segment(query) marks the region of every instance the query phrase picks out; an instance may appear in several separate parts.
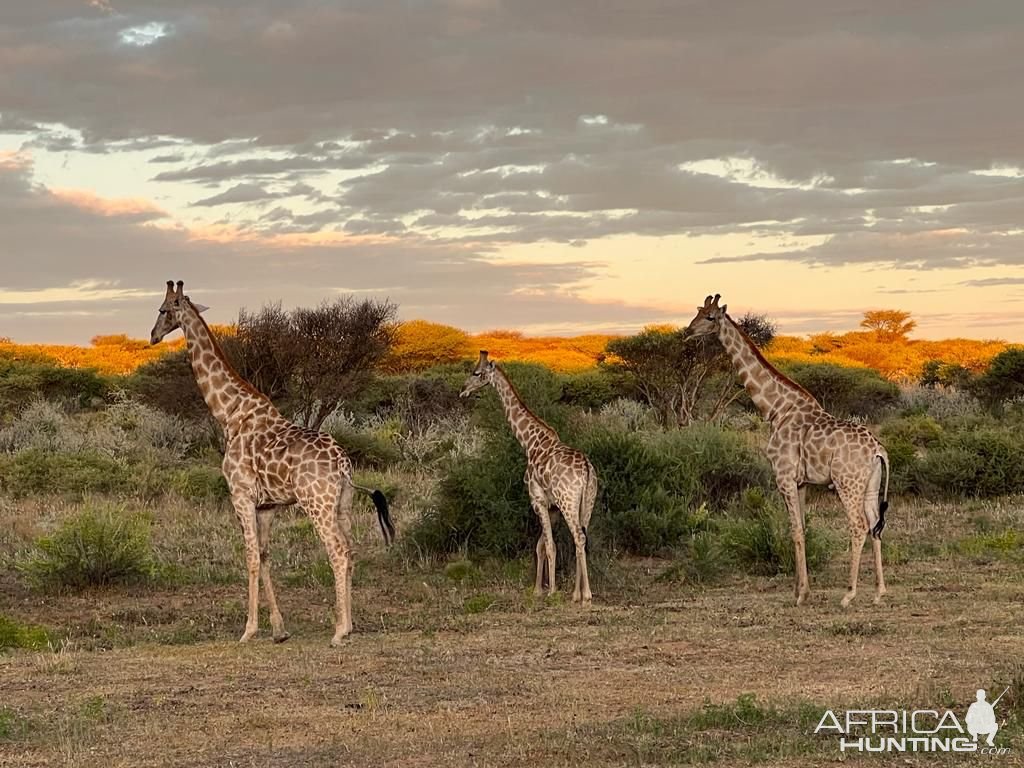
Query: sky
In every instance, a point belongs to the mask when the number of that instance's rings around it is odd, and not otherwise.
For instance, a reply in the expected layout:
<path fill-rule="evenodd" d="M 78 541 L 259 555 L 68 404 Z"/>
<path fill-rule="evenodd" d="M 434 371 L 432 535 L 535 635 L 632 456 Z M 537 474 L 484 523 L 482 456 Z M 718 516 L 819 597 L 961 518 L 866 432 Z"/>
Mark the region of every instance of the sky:
<path fill-rule="evenodd" d="M 401 317 L 430 319 L 475 331 L 511 327 L 534 333 L 632 332 L 650 323 L 686 322 L 708 293 L 721 293 L 732 313 L 763 312 L 790 334 L 854 329 L 865 309 L 904 308 L 920 323 L 916 336 L 1024 339 L 1024 61 L 1024 5 L 1017 0 L 729 0 L 288 0 L 36 0 L 0 3 L 0 333 L 21 341 L 86 343 L 96 333 L 147 337 L 168 279 L 182 279 L 213 322 L 231 322 L 242 307 L 311 305 L 346 294 L 397 302 Z"/>

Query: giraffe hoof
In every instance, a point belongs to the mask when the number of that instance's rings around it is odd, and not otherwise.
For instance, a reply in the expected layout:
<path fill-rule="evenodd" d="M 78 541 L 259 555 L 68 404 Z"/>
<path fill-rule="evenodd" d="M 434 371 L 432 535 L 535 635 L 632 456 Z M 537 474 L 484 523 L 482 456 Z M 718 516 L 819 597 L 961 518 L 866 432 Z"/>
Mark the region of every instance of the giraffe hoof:
<path fill-rule="evenodd" d="M 251 632 L 247 631 L 239 638 L 239 643 L 248 643 L 256 634 L 255 630 Z"/>
<path fill-rule="evenodd" d="M 274 635 L 273 640 L 274 644 L 280 644 L 286 642 L 290 637 L 290 633 L 283 631 Z"/>
<path fill-rule="evenodd" d="M 882 592 L 877 594 L 876 595 L 873 600 L 873 604 L 877 605 L 882 603 L 886 593 Z"/>
<path fill-rule="evenodd" d="M 856 595 L 853 594 L 846 594 L 843 598 L 840 605 L 844 608 L 848 607 Z"/>

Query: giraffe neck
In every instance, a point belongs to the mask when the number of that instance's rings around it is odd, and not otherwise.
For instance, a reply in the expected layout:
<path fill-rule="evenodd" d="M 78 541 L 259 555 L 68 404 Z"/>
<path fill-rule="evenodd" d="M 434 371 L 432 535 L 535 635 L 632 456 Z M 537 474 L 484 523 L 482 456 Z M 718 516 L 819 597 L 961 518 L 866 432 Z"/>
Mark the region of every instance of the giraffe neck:
<path fill-rule="evenodd" d="M 265 399 L 233 369 L 209 328 L 190 302 L 185 299 L 181 311 L 180 324 L 186 339 L 189 357 L 198 387 L 213 416 L 224 427 L 230 416 L 244 403 Z"/>
<path fill-rule="evenodd" d="M 495 368 L 491 381 L 497 391 L 512 431 L 517 440 L 529 455 L 549 446 L 553 442 L 557 442 L 558 438 L 553 429 L 531 412 L 521 399 L 509 380 L 499 368 Z"/>
<path fill-rule="evenodd" d="M 820 407 L 812 395 L 778 371 L 762 356 L 753 343 L 726 314 L 719 326 L 718 337 L 730 357 L 742 383 L 758 410 L 765 419 L 772 422 L 789 412 L 794 407 Z"/>

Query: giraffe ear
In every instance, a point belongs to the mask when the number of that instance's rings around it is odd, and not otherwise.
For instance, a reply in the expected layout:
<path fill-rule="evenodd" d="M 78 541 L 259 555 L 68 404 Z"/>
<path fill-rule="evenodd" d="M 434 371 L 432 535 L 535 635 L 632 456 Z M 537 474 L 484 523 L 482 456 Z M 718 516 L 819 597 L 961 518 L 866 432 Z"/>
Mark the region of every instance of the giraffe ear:
<path fill-rule="evenodd" d="M 193 306 L 197 313 L 201 314 L 210 308 L 201 304 L 197 304 L 193 303 Z"/>
<path fill-rule="evenodd" d="M 727 305 L 722 305 L 720 308 L 722 313 L 725 314 L 727 311 Z"/>

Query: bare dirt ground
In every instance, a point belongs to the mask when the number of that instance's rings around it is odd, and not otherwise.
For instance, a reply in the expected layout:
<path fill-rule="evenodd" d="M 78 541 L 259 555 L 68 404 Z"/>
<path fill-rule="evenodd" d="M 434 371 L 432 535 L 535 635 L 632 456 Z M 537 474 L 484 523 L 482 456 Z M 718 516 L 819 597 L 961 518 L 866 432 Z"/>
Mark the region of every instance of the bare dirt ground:
<path fill-rule="evenodd" d="M 72 645 L 60 653 L 19 651 L 0 657 L 0 704 L 7 717 L 0 743 L 0 766 L 242 766 L 625 765 L 702 763 L 813 766 L 848 760 L 930 766 L 988 759 L 994 765 L 1024 765 L 1024 732 L 1007 727 L 999 740 L 1012 751 L 999 757 L 926 755 L 862 756 L 840 753 L 836 737 L 811 735 L 825 708 L 899 707 L 965 710 L 977 687 L 1015 686 L 999 708 L 1019 712 L 1024 658 L 1024 577 L 1016 562 L 927 559 L 889 566 L 890 595 L 880 607 L 871 603 L 872 573 L 865 567 L 861 594 L 849 610 L 839 608 L 847 559 L 840 553 L 815 580 L 811 604 L 796 608 L 789 578 L 739 578 L 708 588 L 656 578 L 666 563 L 639 561 L 598 564 L 595 569 L 596 604 L 589 610 L 528 595 L 526 569 L 454 583 L 441 572 L 422 572 L 382 555 L 364 561 L 355 578 L 355 633 L 342 649 L 330 649 L 330 589 L 314 586 L 278 588 L 292 640 L 274 646 L 266 629 L 248 646 L 234 642 L 243 625 L 243 584 L 118 590 L 55 598 L 14 591 L 9 612 L 20 620 L 65 628 Z"/>

